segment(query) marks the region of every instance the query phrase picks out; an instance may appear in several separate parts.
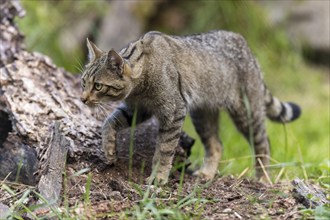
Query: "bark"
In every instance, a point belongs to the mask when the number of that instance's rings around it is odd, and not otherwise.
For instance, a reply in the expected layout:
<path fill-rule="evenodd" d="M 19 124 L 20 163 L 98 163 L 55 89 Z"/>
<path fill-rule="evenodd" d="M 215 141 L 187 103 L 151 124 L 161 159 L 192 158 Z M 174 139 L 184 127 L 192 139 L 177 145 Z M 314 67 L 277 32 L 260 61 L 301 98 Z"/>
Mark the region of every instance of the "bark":
<path fill-rule="evenodd" d="M 4 65 L 13 61 L 16 53 L 19 53 L 23 46 L 23 35 L 19 31 L 14 21 L 15 16 L 20 17 L 24 16 L 25 12 L 17 0 L 0 0 L 0 40 L 1 44 L 0 55 L 0 67 L 4 66 Z"/>
<path fill-rule="evenodd" d="M 60 132 L 60 123 L 55 121 L 53 132 L 51 136 L 51 141 L 50 145 L 47 150 L 47 159 L 48 157 L 47 163 L 43 164 L 47 166 L 42 169 L 46 171 L 42 176 L 38 184 L 38 188 L 42 197 L 51 203 L 51 204 L 60 202 L 59 197 L 61 191 L 62 185 L 62 172 L 65 167 L 66 159 L 69 143 L 68 139 Z"/>
<path fill-rule="evenodd" d="M 321 206 L 329 203 L 328 199 L 326 198 L 326 194 L 319 189 L 312 185 L 304 183 L 305 182 L 299 179 L 296 179 L 292 181 L 293 188 L 294 187 L 292 191 L 293 196 L 297 201 L 298 202 L 302 204 L 307 208 L 316 208 L 317 206 Z"/>

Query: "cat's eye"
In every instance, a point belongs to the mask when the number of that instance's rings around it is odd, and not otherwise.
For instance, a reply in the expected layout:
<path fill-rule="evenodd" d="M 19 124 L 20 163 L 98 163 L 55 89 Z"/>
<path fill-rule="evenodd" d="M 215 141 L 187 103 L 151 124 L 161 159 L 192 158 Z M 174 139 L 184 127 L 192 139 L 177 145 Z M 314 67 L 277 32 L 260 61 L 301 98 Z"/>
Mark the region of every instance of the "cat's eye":
<path fill-rule="evenodd" d="M 94 86 L 95 90 L 100 91 L 102 89 L 103 85 L 99 83 L 94 83 Z"/>

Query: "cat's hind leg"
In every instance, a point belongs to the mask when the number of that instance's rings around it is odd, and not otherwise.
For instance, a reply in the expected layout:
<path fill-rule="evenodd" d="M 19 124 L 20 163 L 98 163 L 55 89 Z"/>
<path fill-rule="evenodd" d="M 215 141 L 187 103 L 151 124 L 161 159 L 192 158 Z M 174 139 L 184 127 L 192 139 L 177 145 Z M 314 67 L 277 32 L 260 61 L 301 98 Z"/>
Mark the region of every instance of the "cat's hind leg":
<path fill-rule="evenodd" d="M 195 171 L 194 175 L 200 176 L 204 180 L 209 180 L 213 179 L 218 170 L 218 166 L 222 153 L 222 147 L 221 142 L 218 136 L 219 116 L 219 110 L 205 110 L 197 109 L 199 110 L 194 110 L 190 112 L 191 117 L 195 128 L 200 137 L 205 149 L 204 164 L 199 170 Z"/>
<path fill-rule="evenodd" d="M 245 106 L 248 104 L 242 101 L 241 106 L 234 109 L 229 109 L 229 113 L 235 124 L 238 130 L 242 133 L 249 143 L 253 149 L 255 154 L 255 162 L 256 174 L 257 178 L 262 178 L 265 174 L 264 172 L 269 164 L 270 147 L 265 124 L 265 111 L 263 106 L 256 101 L 251 103 L 248 103 L 249 107 Z M 246 110 L 249 108 L 249 111 Z"/>

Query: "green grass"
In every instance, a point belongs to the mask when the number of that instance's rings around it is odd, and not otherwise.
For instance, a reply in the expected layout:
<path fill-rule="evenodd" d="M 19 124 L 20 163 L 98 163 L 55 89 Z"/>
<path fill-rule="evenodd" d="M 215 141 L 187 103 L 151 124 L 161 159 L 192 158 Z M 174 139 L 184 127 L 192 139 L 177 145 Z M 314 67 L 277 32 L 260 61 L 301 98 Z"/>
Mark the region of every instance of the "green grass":
<path fill-rule="evenodd" d="M 188 195 L 177 200 L 170 200 L 171 196 L 171 189 L 164 189 L 157 193 L 158 188 L 151 185 L 149 185 L 145 191 L 139 190 L 141 194 L 142 198 L 132 209 L 130 209 L 121 215 L 121 219 L 125 219 L 129 218 L 134 219 L 175 219 L 179 220 L 192 219 L 193 216 L 195 220 L 199 218 L 205 204 L 212 201 L 204 199 L 199 196 L 199 192 L 203 186 L 196 186 L 192 192 Z M 190 211 L 183 212 L 183 211 L 188 206 Z M 136 185 L 136 188 L 140 188 L 140 186 Z"/>
<path fill-rule="evenodd" d="M 32 0 L 23 0 L 21 2 L 27 13 L 24 18 L 17 18 L 16 20 L 22 33 L 26 36 L 25 41 L 28 50 L 33 51 L 37 51 L 51 57 L 55 64 L 64 68 L 73 73 L 80 72 L 80 61 L 85 59 L 84 51 L 86 48 L 81 47 L 81 44 L 85 45 L 85 36 L 79 36 L 82 26 L 77 25 L 76 21 L 91 20 L 97 16 L 95 15 L 102 16 L 110 6 L 102 1 L 94 1 L 90 0 L 82 1 L 66 1 L 58 0 L 54 1 Z M 95 31 L 95 27 L 91 26 L 89 32 Z M 65 39 L 70 39 L 70 41 L 64 40 Z"/>

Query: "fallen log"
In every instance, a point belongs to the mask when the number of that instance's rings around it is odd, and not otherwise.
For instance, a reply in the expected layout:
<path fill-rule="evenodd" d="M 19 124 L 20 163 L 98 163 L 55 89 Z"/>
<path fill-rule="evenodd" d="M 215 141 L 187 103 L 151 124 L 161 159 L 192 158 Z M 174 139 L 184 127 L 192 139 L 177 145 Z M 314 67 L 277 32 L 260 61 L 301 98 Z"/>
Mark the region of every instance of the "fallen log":
<path fill-rule="evenodd" d="M 316 208 L 317 206 L 321 206 L 327 204 L 329 204 L 329 200 L 326 198 L 326 194 L 319 189 L 314 186 L 310 184 L 304 183 L 304 181 L 297 178 L 298 179 L 296 179 L 292 181 L 293 188 L 292 192 L 293 196 L 297 201 L 298 202 L 302 204 L 307 208 Z"/>

